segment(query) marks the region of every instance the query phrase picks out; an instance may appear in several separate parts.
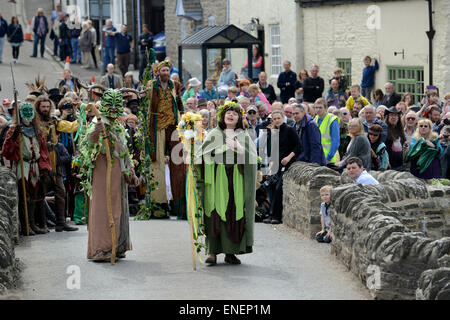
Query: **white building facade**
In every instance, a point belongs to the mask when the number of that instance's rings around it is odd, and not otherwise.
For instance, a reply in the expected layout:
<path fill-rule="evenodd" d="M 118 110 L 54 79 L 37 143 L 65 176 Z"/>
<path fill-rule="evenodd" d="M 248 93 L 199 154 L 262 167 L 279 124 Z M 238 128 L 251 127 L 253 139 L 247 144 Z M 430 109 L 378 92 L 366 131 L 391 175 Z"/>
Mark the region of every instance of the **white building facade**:
<path fill-rule="evenodd" d="M 265 31 L 265 69 L 273 85 L 282 67 L 282 61 L 287 60 L 292 61 L 292 68 L 296 73 L 303 68 L 309 70 L 314 63 L 320 67 L 319 75 L 324 79 L 328 90 L 328 81 L 337 67 L 342 67 L 353 84 L 361 84 L 363 60 L 366 55 L 379 59 L 380 68 L 376 73 L 375 88 L 382 88 L 387 81 L 391 81 L 395 84 L 397 93 L 409 92 L 414 94 L 417 101 L 422 94 L 425 86 L 430 84 L 430 61 L 429 40 L 426 33 L 430 28 L 428 10 L 428 1 L 420 0 L 375 1 L 361 0 L 287 0 L 283 1 L 261 0 L 255 2 L 230 0 L 230 22 L 249 31 L 251 18 L 257 18 Z M 450 91 L 450 18 L 450 0 L 432 0 L 433 11 L 432 20 L 435 33 L 432 43 L 433 82 L 440 90 L 441 96 Z"/>

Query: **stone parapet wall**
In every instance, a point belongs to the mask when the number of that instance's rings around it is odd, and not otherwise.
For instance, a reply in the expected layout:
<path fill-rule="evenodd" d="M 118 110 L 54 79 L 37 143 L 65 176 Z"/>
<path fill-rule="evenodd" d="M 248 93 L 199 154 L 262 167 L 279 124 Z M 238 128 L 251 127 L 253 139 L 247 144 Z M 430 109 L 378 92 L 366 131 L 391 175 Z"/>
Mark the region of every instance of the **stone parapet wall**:
<path fill-rule="evenodd" d="M 326 184 L 334 186 L 331 196 L 331 224 L 334 235 L 331 252 L 365 284 L 374 298 L 381 299 L 443 299 L 449 296 L 450 284 L 450 238 L 447 237 L 450 229 L 450 188 L 432 186 L 406 172 L 387 171 L 371 173 L 381 184 L 366 186 L 351 183 L 345 172 L 341 175 L 328 168 L 299 162 L 292 165 L 283 180 L 283 223 L 313 238 L 316 232 L 320 230 L 320 198 L 319 189 Z"/>
<path fill-rule="evenodd" d="M 313 238 L 317 232 L 321 230 L 321 222 L 319 213 L 321 200 L 319 191 L 322 186 L 330 184 L 336 186 L 341 184 L 341 178 L 338 173 L 326 167 L 299 162 L 295 162 L 283 176 L 283 223 Z"/>
<path fill-rule="evenodd" d="M 19 275 L 19 264 L 15 257 L 14 245 L 18 244 L 19 238 L 18 205 L 17 180 L 15 175 L 8 168 L 0 166 L 0 295 L 4 293 L 8 289 L 13 287 Z"/>

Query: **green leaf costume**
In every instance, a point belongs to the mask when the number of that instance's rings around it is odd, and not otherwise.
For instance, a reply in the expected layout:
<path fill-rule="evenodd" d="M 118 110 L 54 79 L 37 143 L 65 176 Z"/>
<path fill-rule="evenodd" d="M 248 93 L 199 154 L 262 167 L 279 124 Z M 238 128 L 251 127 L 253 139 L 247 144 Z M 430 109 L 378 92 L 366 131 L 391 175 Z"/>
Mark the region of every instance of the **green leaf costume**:
<path fill-rule="evenodd" d="M 204 210 L 206 231 L 206 242 L 208 253 L 215 254 L 223 253 L 236 254 L 251 253 L 254 239 L 253 235 L 255 208 L 257 160 L 256 148 L 251 138 L 245 130 L 240 130 L 236 139 L 243 148 L 243 153 L 240 154 L 225 144 L 225 133 L 219 128 L 215 128 L 207 136 L 200 150 L 196 152 L 196 161 L 202 160 L 202 164 L 196 164 L 197 183 Z"/>

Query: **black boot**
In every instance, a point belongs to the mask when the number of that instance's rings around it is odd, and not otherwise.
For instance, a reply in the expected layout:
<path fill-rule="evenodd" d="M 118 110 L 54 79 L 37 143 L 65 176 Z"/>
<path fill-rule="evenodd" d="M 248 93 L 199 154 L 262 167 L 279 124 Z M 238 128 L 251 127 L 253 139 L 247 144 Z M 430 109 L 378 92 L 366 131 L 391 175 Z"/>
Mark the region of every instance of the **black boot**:
<path fill-rule="evenodd" d="M 231 264 L 241 264 L 241 261 L 233 254 L 226 254 L 225 258 L 225 262 Z"/>
<path fill-rule="evenodd" d="M 47 231 L 43 230 L 36 225 L 35 223 L 35 219 L 34 212 L 28 212 L 29 218 L 29 224 L 30 230 L 31 230 L 36 234 L 45 234 L 46 232 Z"/>
<path fill-rule="evenodd" d="M 78 229 L 78 228 L 70 226 L 69 225 L 65 223 L 66 224 L 60 225 L 56 225 L 55 230 L 56 232 L 69 231 L 77 231 Z"/>

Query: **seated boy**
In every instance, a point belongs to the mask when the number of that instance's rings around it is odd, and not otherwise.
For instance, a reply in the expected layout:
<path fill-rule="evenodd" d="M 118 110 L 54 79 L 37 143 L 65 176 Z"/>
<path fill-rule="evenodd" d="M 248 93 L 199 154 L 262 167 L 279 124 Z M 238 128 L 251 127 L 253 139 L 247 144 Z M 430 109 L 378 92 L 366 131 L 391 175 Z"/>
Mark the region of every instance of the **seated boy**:
<path fill-rule="evenodd" d="M 236 87 L 232 86 L 233 87 L 228 88 L 227 93 L 227 99 L 226 97 L 225 102 L 231 101 L 236 98 L 236 97 L 238 93 L 238 89 Z"/>
<path fill-rule="evenodd" d="M 320 210 L 322 230 L 316 234 L 316 239 L 318 242 L 331 243 L 331 235 L 330 216 L 329 212 L 330 202 L 330 194 L 333 187 L 329 185 L 325 185 L 320 190 L 320 196 L 322 201 Z"/>

